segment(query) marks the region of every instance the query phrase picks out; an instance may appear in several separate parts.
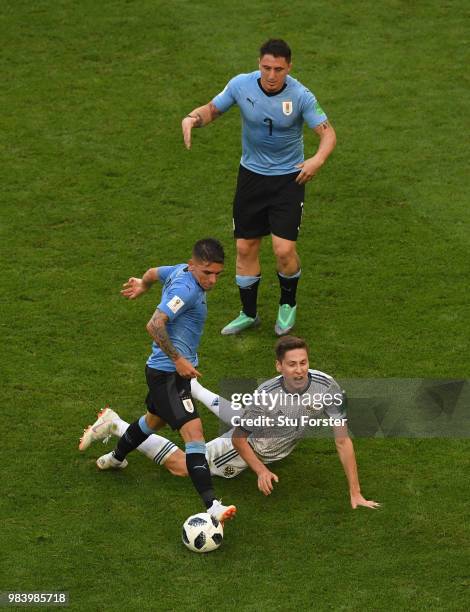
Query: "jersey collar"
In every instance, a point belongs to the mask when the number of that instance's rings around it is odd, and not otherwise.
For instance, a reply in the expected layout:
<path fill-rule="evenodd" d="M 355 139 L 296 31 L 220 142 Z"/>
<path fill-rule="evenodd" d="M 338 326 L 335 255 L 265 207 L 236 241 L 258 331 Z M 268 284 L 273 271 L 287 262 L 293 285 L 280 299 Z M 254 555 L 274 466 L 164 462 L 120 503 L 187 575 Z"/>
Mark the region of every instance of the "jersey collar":
<path fill-rule="evenodd" d="M 264 94 L 269 97 L 273 97 L 283 92 L 287 86 L 287 78 L 282 88 L 279 90 L 275 92 L 268 92 L 262 87 L 261 82 L 261 78 L 258 78 L 257 81 L 259 87 Z"/>

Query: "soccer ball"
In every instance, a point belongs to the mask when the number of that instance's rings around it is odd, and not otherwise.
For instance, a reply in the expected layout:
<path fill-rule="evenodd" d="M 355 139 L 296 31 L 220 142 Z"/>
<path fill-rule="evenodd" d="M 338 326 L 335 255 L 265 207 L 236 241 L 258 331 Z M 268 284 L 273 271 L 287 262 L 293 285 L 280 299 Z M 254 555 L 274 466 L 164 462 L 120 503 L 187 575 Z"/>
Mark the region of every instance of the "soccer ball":
<path fill-rule="evenodd" d="M 182 540 L 188 549 L 194 552 L 203 553 L 216 550 L 221 544 L 223 539 L 223 525 L 218 520 L 208 513 L 198 513 L 188 518 L 183 525 L 182 530 Z"/>

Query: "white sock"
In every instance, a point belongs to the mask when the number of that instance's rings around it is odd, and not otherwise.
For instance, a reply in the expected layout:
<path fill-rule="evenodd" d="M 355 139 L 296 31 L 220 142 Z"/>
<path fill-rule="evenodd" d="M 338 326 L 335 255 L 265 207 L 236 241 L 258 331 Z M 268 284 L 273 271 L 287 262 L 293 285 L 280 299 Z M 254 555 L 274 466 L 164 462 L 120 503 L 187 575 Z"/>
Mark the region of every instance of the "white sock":
<path fill-rule="evenodd" d="M 117 419 L 113 419 L 112 432 L 112 434 L 118 437 L 122 437 L 129 426 L 129 423 L 126 422 L 119 417 Z"/>
<path fill-rule="evenodd" d="M 202 386 L 196 378 L 191 378 L 191 393 L 195 399 L 199 400 L 217 416 L 219 416 L 218 403 L 219 405 L 219 396 L 206 388 Z M 214 405 L 215 409 L 212 409 Z"/>
<path fill-rule="evenodd" d="M 137 450 L 156 463 L 161 464 L 174 452 L 178 449 L 177 445 L 165 438 L 157 434 L 151 434 L 142 444 L 137 447 Z M 130 425 L 119 417 L 113 420 L 112 434 L 121 437 Z"/>
<path fill-rule="evenodd" d="M 201 385 L 197 379 L 193 378 L 191 381 L 191 393 L 194 398 L 200 401 L 218 418 L 225 423 L 232 426 L 231 418 L 235 414 L 239 414 L 233 412 L 230 401 L 214 393 Z"/>

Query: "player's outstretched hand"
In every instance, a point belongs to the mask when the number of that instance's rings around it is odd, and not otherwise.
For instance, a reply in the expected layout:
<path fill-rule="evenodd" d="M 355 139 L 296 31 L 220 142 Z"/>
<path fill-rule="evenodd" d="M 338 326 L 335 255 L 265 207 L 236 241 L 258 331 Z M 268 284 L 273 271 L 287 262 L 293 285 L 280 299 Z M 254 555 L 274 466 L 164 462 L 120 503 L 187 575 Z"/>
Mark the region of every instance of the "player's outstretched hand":
<path fill-rule="evenodd" d="M 174 362 L 175 364 L 176 370 L 181 377 L 188 379 L 199 377 L 202 375 L 188 360 L 181 356 Z"/>
<path fill-rule="evenodd" d="M 350 499 L 351 497 L 351 505 L 354 510 L 359 506 L 369 507 L 367 508 L 375 509 L 379 508 L 381 504 L 377 502 L 371 500 L 367 500 L 359 493 L 357 494 L 351 494 Z"/>
<path fill-rule="evenodd" d="M 320 160 L 317 160 L 314 156 L 297 165 L 296 167 L 300 168 L 300 172 L 296 179 L 296 183 L 300 184 L 304 184 L 311 180 L 315 174 L 316 174 L 323 164 Z"/>
<path fill-rule="evenodd" d="M 266 468 L 258 474 L 258 489 L 266 496 L 270 494 L 273 490 L 273 481 L 279 482 L 278 476 L 270 471 L 270 470 Z"/>
<path fill-rule="evenodd" d="M 120 293 L 125 297 L 129 299 L 135 299 L 139 296 L 147 291 L 147 286 L 144 284 L 142 279 L 138 278 L 130 277 L 127 282 L 123 284 L 123 288 Z"/>
<path fill-rule="evenodd" d="M 192 129 L 196 120 L 194 118 L 187 116 L 182 121 L 182 129 L 184 142 L 186 149 L 190 150 L 191 146 L 191 137 Z"/>

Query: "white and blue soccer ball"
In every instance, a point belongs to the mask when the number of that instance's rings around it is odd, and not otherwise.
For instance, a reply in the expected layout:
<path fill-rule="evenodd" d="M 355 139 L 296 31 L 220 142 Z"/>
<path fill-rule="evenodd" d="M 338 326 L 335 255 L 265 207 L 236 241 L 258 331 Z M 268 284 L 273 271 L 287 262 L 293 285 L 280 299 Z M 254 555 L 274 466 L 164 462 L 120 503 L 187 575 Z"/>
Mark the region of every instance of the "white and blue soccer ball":
<path fill-rule="evenodd" d="M 223 526 L 221 522 L 208 513 L 199 513 L 189 517 L 184 523 L 182 529 L 182 540 L 188 549 L 194 552 L 203 553 L 214 551 L 220 546 L 223 540 Z"/>

